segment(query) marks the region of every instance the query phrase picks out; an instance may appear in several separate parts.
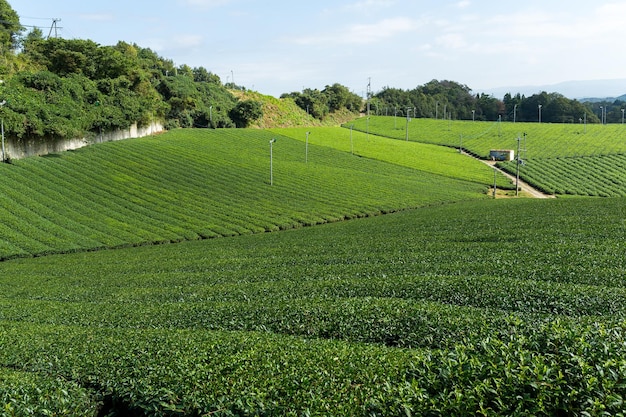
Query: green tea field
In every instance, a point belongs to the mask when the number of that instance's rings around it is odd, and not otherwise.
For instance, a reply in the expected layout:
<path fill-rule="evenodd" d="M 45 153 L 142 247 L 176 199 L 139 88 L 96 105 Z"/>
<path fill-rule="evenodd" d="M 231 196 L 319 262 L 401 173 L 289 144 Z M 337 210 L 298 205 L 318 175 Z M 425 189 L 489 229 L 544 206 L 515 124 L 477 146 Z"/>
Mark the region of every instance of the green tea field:
<path fill-rule="evenodd" d="M 626 413 L 626 198 L 490 199 L 486 192 L 493 179 L 493 169 L 454 150 L 354 133 L 350 144 L 349 129 L 311 128 L 308 147 L 302 130 L 178 130 L 154 137 L 97 145 L 77 151 L 2 164 L 0 192 L 0 414 L 10 416 L 259 416 L 618 415 Z"/>
<path fill-rule="evenodd" d="M 548 415 L 619 413 L 624 408 L 626 287 L 624 199 L 529 200 L 525 199 L 458 203 L 283 232 L 104 251 L 18 259 L 0 263 L 0 365 L 18 392 L 29 392 L 34 384 L 46 389 L 46 406 L 60 415 L 90 415 L 97 409 L 120 415 Z M 41 404 L 39 396 L 9 394 L 6 405 L 18 415 Z"/>
<path fill-rule="evenodd" d="M 405 166 L 416 170 L 432 173 L 448 177 L 487 184 L 493 184 L 493 170 L 485 165 L 463 155 L 451 148 L 437 145 L 408 141 L 389 140 L 385 137 L 364 134 L 360 131 L 333 127 L 324 128 L 293 128 L 271 129 L 272 132 L 299 140 L 307 141 L 307 131 L 310 131 L 308 142 L 312 144 L 329 147 L 370 159 L 380 160 L 394 164 Z M 497 187 L 506 188 L 512 186 L 504 176 L 497 176 Z M 312 152 L 310 156 L 312 161 L 317 157 Z"/>
<path fill-rule="evenodd" d="M 550 194 L 596 196 L 626 196 L 626 172 L 623 161 L 626 154 L 626 127 L 620 124 L 603 125 L 489 122 L 454 121 L 423 119 L 413 119 L 408 122 L 408 140 L 420 143 L 435 144 L 462 149 L 487 160 L 491 149 L 509 149 L 517 151 L 518 145 L 523 163 L 520 167 L 520 178 L 539 189 Z M 352 124 L 354 129 L 376 135 L 404 140 L 406 136 L 407 122 L 405 118 L 372 116 L 368 122 L 364 117 L 344 126 L 348 129 Z M 509 173 L 516 173 L 516 162 L 498 164 Z"/>
<path fill-rule="evenodd" d="M 6 258 L 176 241 L 272 231 L 322 223 L 447 202 L 486 197 L 489 178 L 482 182 L 480 173 L 487 169 L 475 161 L 463 178 L 451 178 L 390 163 L 362 158 L 325 147 L 311 145 L 311 163 L 304 163 L 304 143 L 266 131 L 252 130 L 181 130 L 154 137 L 116 143 L 107 143 L 77 151 L 21 160 L 0 165 L 0 210 L 0 258 Z M 277 138 L 272 150 L 271 162 L 269 140 Z"/>

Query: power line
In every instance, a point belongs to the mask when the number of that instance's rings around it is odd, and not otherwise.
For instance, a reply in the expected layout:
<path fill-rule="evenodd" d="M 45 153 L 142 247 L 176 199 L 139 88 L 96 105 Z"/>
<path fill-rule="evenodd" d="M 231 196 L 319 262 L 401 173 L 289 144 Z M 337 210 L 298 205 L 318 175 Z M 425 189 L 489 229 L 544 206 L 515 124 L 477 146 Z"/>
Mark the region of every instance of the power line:
<path fill-rule="evenodd" d="M 58 18 L 27 18 L 29 19 L 48 20 L 52 20 L 52 24 L 50 28 L 50 33 L 51 33 L 54 28 L 55 33 L 55 37 L 58 35 L 57 30 L 60 29 L 64 29 L 56 24 L 62 20 Z M 19 25 L 20 27 L 29 28 L 36 28 L 41 29 L 41 25 L 30 25 L 22 24 L 20 21 Z M 0 19 L 0 23 L 5 24 L 14 25 L 15 23 L 16 22 L 11 22 L 6 20 Z M 49 33 L 48 37 L 50 37 Z"/>
<path fill-rule="evenodd" d="M 35 17 L 19 16 L 20 19 L 38 20 L 52 20 L 55 18 L 49 18 Z"/>

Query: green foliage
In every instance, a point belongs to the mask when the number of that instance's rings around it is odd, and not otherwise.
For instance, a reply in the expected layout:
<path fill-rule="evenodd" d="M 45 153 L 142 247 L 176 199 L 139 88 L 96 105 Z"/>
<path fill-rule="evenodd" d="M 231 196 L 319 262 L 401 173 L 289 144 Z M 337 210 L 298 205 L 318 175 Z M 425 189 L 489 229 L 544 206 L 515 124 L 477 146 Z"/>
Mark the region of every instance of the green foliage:
<path fill-rule="evenodd" d="M 307 164 L 304 159 L 305 150 L 302 142 L 282 137 L 274 148 L 273 172 L 275 185 L 269 188 L 269 140 L 276 136 L 270 132 L 255 130 L 197 130 L 178 130 L 154 137 L 104 144 L 44 158 L 31 158 L 0 166 L 0 174 L 5 180 L 0 185 L 0 206 L 5 212 L 0 229 L 0 236 L 8 237 L 0 246 L 0 257 L 80 250 L 262 232 L 322 223 L 353 217 L 372 215 L 440 202 L 484 198 L 484 185 L 439 176 L 388 163 L 360 158 L 324 147 L 309 147 L 317 156 Z"/>
<path fill-rule="evenodd" d="M 433 80 L 410 91 L 387 87 L 373 96 L 372 101 L 374 114 L 379 115 L 397 114 L 404 116 L 409 112 L 412 117 L 461 120 L 494 121 L 498 120 L 524 122 L 538 122 L 538 104 L 542 105 L 542 122 L 551 123 L 576 123 L 587 114 L 588 123 L 596 123 L 600 120 L 594 115 L 593 106 L 569 99 L 558 93 L 549 93 L 543 92 L 527 97 L 518 94 L 514 96 L 508 93 L 500 100 L 484 93 L 473 96 L 470 88 L 453 81 Z M 612 121 L 617 122 L 617 103 L 613 106 Z"/>
<path fill-rule="evenodd" d="M 497 100 L 487 96 L 474 97 L 467 86 L 452 81 L 442 80 L 444 81 L 433 80 L 412 90 L 404 90 L 387 87 L 373 96 L 374 106 L 373 110 L 375 115 L 395 115 L 406 116 L 408 111 L 412 117 L 424 118 L 424 117 L 440 119 L 471 119 L 473 109 L 481 117 L 494 117 L 491 113 L 495 107 L 497 114 Z"/>
<path fill-rule="evenodd" d="M 24 39 L 21 57 L 29 64 L 26 71 L 22 70 L 7 78 L 11 87 L 4 90 L 15 97 L 7 105 L 8 121 L 7 134 L 29 139 L 76 138 L 111 130 L 126 129 L 133 124 L 146 125 L 155 120 L 165 120 L 166 128 L 187 127 L 233 127 L 234 123 L 229 116 L 236 103 L 235 98 L 226 90 L 217 77 L 203 68 L 175 67 L 172 62 L 161 58 L 150 50 L 123 42 L 113 46 L 101 46 L 89 40 L 68 40 L 60 38 L 43 39 L 40 32 L 33 31 Z M 249 116 L 258 116 L 258 113 L 243 113 Z"/>
<path fill-rule="evenodd" d="M 21 25 L 17 13 L 6 0 L 0 0 L 0 55 L 5 56 L 5 57 L 17 47 L 20 34 L 24 29 Z"/>
<path fill-rule="evenodd" d="M 493 184 L 493 170 L 481 162 L 471 159 L 455 150 L 445 147 L 406 141 L 392 140 L 378 136 L 369 135 L 360 131 L 333 127 L 317 128 L 294 128 L 272 129 L 273 132 L 299 140 L 306 140 L 306 131 L 310 132 L 309 143 L 329 147 L 360 156 L 408 167 L 414 169 L 461 180 L 477 182 L 485 186 Z M 497 187 L 502 188 L 510 188 L 511 184 L 509 180 L 500 175 L 497 180 Z M 311 155 L 312 161 L 315 155 Z M 401 130 L 406 128 L 402 125 Z"/>
<path fill-rule="evenodd" d="M 362 106 L 362 99 L 357 95 L 351 92 L 348 88 L 337 83 L 327 87 L 321 92 L 328 97 L 328 106 L 331 113 L 346 109 L 357 114 L 359 112 Z"/>
<path fill-rule="evenodd" d="M 626 154 L 618 154 L 616 155 L 606 155 L 558 158 L 539 158 L 525 161 L 524 165 L 520 167 L 520 175 L 528 182 L 537 188 L 551 194 L 612 197 L 619 196 L 626 196 Z M 515 172 L 515 162 L 501 164 L 502 167 L 511 173 Z"/>
<path fill-rule="evenodd" d="M 73 381 L 66 381 L 61 378 L 37 373 L 15 371 L 0 367 L 0 414 L 4 416 L 25 416 L 29 415 L 48 416 L 97 416 L 100 406 L 92 392 Z"/>
<path fill-rule="evenodd" d="M 335 113 L 345 109 L 346 110 L 353 113 L 358 113 L 362 106 L 362 99 L 357 95 L 350 92 L 348 88 L 336 83 L 321 91 L 317 89 L 304 89 L 301 93 L 297 92 L 293 92 L 289 94 L 284 94 L 280 97 L 293 99 L 298 106 L 316 119 L 323 120 L 331 113 Z"/>
<path fill-rule="evenodd" d="M 79 402 L 87 390 L 109 405 L 100 411 L 142 415 L 387 415 L 558 415 L 620 413 L 624 407 L 626 288 L 623 281 L 623 199 L 489 200 L 435 206 L 383 216 L 279 233 L 269 233 L 210 240 L 16 260 L 0 263 L 0 365 L 19 367 L 20 386 L 29 386 L 21 372 L 29 372 L 43 386 L 63 386 Z"/>
<path fill-rule="evenodd" d="M 623 139 L 624 129 L 622 125 L 586 125 L 582 123 L 563 124 L 537 123 L 494 123 L 463 121 L 442 121 L 427 119 L 412 119 L 409 123 L 409 140 L 458 148 L 462 147 L 465 151 L 487 160 L 491 149 L 510 149 L 517 152 L 519 139 L 520 157 L 524 163 L 520 167 L 520 175 L 522 179 L 549 193 L 601 196 L 616 196 L 624 194 L 623 167 L 623 156 L 626 152 L 626 143 Z M 401 118 L 371 116 L 368 122 L 364 117 L 343 125 L 347 127 L 353 125 L 358 131 L 404 140 L 406 133 L 406 119 Z M 515 162 L 499 165 L 511 173 L 516 173 Z"/>
<path fill-rule="evenodd" d="M 8 80 L 4 89 L 4 99 L 8 101 L 3 110 L 5 117 L 5 128 L 19 138 L 29 138 L 38 136 L 77 137 L 92 125 L 95 115 L 90 113 L 85 103 L 89 97 L 97 97 L 97 90 L 93 83 L 82 77 L 73 75 L 68 77 L 62 78 L 50 72 L 42 71 L 34 73 L 23 72 Z"/>
<path fill-rule="evenodd" d="M 260 102 L 251 100 L 246 100 L 244 101 L 239 101 L 229 113 L 230 117 L 238 128 L 244 128 L 249 126 L 254 121 L 259 119 L 263 116 L 262 105 Z"/>

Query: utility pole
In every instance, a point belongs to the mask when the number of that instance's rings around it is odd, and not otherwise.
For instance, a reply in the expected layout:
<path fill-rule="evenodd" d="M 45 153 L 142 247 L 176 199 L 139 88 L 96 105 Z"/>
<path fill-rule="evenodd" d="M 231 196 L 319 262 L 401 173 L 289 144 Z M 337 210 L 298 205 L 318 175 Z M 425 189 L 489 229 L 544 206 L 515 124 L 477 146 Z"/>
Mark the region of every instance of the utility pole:
<path fill-rule="evenodd" d="M 54 36 L 55 38 L 58 37 L 57 28 L 58 30 L 57 22 L 60 22 L 61 20 L 62 19 L 54 18 L 51 25 L 49 33 L 47 39 L 50 39 L 53 29 L 54 29 Z"/>
<path fill-rule="evenodd" d="M 306 137 L 305 154 L 305 163 L 308 163 L 308 143 L 310 131 L 307 131 L 306 133 Z"/>
<path fill-rule="evenodd" d="M 276 138 L 274 138 L 269 141 L 270 149 L 270 184 L 272 187 L 273 183 L 273 145 L 276 141 Z"/>
<path fill-rule="evenodd" d="M 1 121 L 1 127 L 0 125 L 1 133 L 1 144 L 2 158 L 1 162 L 6 162 L 5 140 L 4 125 L 4 106 L 7 102 L 6 99 L 2 99 L 0 103 Z M 4 80 L 0 80 L 0 84 L 4 84 Z"/>
<path fill-rule="evenodd" d="M 370 106 L 371 86 L 371 77 L 369 77 L 368 80 L 366 95 L 366 100 L 367 98 L 366 104 L 367 108 L 366 110 L 367 114 L 366 119 L 366 139 L 369 140 L 369 128 L 370 110 Z"/>
<path fill-rule="evenodd" d="M 371 88 L 371 77 L 369 77 L 368 80 L 366 96 L 367 102 L 367 117 L 371 116 L 370 115 L 370 106 Z"/>
<path fill-rule="evenodd" d="M 516 162 L 517 160 L 516 169 L 516 196 L 520 195 L 519 194 L 519 174 L 520 166 L 525 163 L 524 162 L 522 158 L 521 160 L 521 151 L 527 152 L 526 151 L 526 138 L 527 134 L 525 132 L 523 135 L 524 145 L 525 143 L 523 150 L 521 147 L 521 141 L 522 139 L 518 133 L 518 137 L 517 139 L 518 143 L 517 152 Z"/>
<path fill-rule="evenodd" d="M 410 140 L 409 139 L 408 129 L 410 118 L 410 114 L 411 108 L 407 108 L 406 121 L 406 134 L 405 132 L 406 137 L 406 141 Z"/>
<path fill-rule="evenodd" d="M 351 152 L 352 156 L 354 154 L 353 145 L 353 130 L 354 124 L 351 124 L 350 127 L 350 136 Z"/>
<path fill-rule="evenodd" d="M 4 118 L 2 115 L 1 124 L 1 128 L 2 148 L 2 162 L 6 162 L 5 143 L 4 124 Z M 0 105 L 2 106 L 6 103 L 4 100 Z"/>
<path fill-rule="evenodd" d="M 518 143 L 516 161 L 517 161 L 516 166 L 516 198 L 519 194 L 519 178 L 520 158 L 520 147 L 521 137 L 518 135 L 517 139 Z"/>

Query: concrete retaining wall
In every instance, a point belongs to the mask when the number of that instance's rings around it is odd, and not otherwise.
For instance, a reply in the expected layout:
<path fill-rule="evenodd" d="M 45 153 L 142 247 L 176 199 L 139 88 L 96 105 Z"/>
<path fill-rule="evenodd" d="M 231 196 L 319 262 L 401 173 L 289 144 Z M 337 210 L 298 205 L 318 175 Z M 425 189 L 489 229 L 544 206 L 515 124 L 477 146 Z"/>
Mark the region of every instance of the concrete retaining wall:
<path fill-rule="evenodd" d="M 91 136 L 87 138 L 73 139 L 56 139 L 52 138 L 46 139 L 41 138 L 35 139 L 18 139 L 5 135 L 5 153 L 7 158 L 14 159 L 20 159 L 32 156 L 37 156 L 77 149 L 86 146 L 97 143 L 114 141 L 147 136 L 164 131 L 163 125 L 159 122 L 153 122 L 151 125 L 139 128 L 135 123 L 128 129 L 109 132 L 105 132 Z"/>

